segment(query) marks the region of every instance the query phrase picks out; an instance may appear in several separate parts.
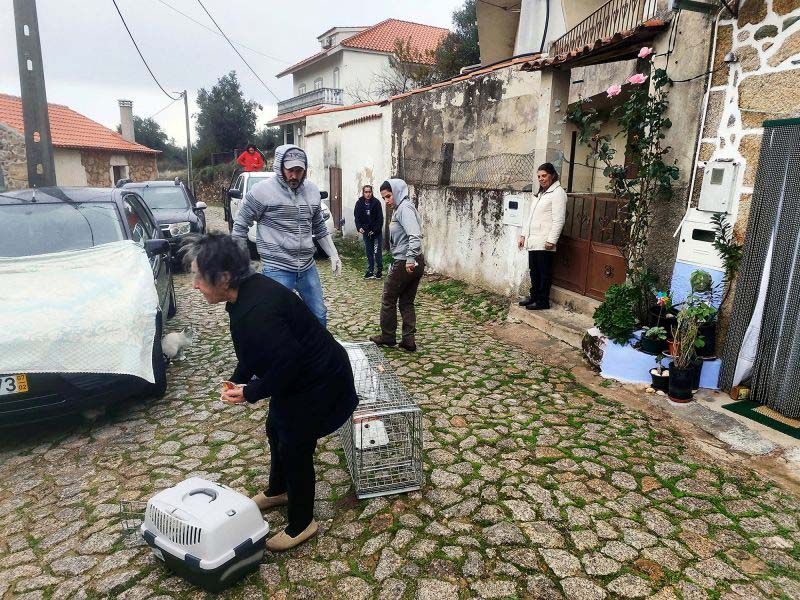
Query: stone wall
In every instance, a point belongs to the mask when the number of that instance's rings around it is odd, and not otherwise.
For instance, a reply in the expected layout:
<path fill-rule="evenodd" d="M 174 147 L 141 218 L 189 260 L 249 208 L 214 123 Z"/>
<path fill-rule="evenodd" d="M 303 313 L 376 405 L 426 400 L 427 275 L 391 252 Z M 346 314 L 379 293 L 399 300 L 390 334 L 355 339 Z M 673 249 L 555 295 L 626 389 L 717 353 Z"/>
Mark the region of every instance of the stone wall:
<path fill-rule="evenodd" d="M 146 181 L 158 179 L 158 171 L 156 159 L 157 155 L 153 154 L 137 153 L 132 153 L 127 155 L 129 170 L 129 177 L 134 181 Z"/>
<path fill-rule="evenodd" d="M 81 150 L 81 161 L 86 172 L 87 180 L 88 187 L 110 187 L 111 183 L 110 168 L 110 153 L 100 151 L 88 150 Z"/>
<path fill-rule="evenodd" d="M 27 164 L 24 139 L 17 131 L 0 124 L 0 191 L 6 190 L 21 189 L 28 187 L 27 170 Z"/>
<path fill-rule="evenodd" d="M 738 19 L 724 19 L 720 22 L 709 101 L 701 142 L 700 155 L 692 201 L 696 204 L 700 193 L 700 182 L 706 160 L 731 159 L 740 163 L 735 201 L 732 211 L 735 237 L 739 243 L 743 242 L 761 146 L 762 121 L 800 116 L 800 64 L 795 64 L 800 56 L 800 4 L 795 0 L 746 0 L 740 8 Z M 724 56 L 733 51 L 739 60 L 729 67 L 724 64 Z"/>

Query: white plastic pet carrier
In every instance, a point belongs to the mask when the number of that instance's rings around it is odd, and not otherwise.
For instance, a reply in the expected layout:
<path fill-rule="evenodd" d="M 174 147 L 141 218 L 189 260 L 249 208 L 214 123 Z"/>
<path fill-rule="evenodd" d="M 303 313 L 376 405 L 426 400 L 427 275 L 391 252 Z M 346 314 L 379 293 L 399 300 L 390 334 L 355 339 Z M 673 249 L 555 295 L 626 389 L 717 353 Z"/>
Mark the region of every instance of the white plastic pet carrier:
<path fill-rule="evenodd" d="M 349 470 L 353 480 L 357 497 L 361 499 L 416 490 L 420 488 L 424 479 L 422 452 L 422 417 L 420 409 L 391 370 L 379 348 L 373 342 L 341 343 L 347 351 L 353 372 L 359 404 L 352 416 L 339 431 Z"/>
<path fill-rule="evenodd" d="M 198 478 L 190 478 L 175 486 L 162 491 L 148 501 L 141 529 L 142 535 L 157 557 L 176 573 L 208 591 L 219 591 L 258 567 L 264 553 L 265 542 L 269 528 L 256 504 L 249 498 L 223 485 Z"/>

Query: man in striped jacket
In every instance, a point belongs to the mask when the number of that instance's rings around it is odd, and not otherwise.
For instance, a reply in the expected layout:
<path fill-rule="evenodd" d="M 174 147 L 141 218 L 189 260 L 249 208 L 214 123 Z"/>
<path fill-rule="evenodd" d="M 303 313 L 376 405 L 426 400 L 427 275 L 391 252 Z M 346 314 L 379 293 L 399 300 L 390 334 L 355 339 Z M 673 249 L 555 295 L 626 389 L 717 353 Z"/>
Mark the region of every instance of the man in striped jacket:
<path fill-rule="evenodd" d="M 248 228 L 257 221 L 257 247 L 264 275 L 297 292 L 317 319 L 326 327 L 327 313 L 321 284 L 314 260 L 315 247 L 312 235 L 330 258 L 332 271 L 336 275 L 341 274 L 341 262 L 322 215 L 320 194 L 316 185 L 305 179 L 307 170 L 307 157 L 302 149 L 293 145 L 283 145 L 276 148 L 273 169 L 277 175 L 257 184 L 247 193 L 234 222 L 232 237 L 246 240 Z"/>

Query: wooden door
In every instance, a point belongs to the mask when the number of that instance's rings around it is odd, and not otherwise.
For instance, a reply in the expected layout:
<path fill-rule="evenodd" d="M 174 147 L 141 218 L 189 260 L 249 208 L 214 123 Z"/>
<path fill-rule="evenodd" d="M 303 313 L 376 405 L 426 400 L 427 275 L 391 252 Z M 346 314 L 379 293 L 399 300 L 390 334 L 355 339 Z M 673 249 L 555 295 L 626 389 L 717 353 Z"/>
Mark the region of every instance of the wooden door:
<path fill-rule="evenodd" d="M 555 257 L 553 280 L 556 285 L 596 299 L 603 299 L 605 291 L 613 284 L 624 282 L 626 275 L 625 261 L 618 247 L 624 243 L 624 231 L 619 212 L 623 202 L 607 194 L 568 194 L 565 224 Z"/>
<path fill-rule="evenodd" d="M 342 169 L 337 167 L 329 167 L 330 177 L 330 187 L 329 196 L 330 208 L 334 222 L 334 226 L 337 230 L 341 229 L 342 213 Z"/>

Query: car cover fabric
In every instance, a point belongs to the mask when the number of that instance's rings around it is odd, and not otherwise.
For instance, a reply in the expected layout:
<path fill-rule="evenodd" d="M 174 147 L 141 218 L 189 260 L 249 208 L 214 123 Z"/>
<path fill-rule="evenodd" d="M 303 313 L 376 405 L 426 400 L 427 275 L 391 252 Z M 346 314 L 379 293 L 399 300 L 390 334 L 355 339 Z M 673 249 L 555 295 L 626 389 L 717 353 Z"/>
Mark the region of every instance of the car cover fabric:
<path fill-rule="evenodd" d="M 144 249 L 133 241 L 119 241 L 83 250 L 24 257 L 0 258 L 0 374 L 51 373 L 102 373 L 137 376 L 154 383 L 152 354 L 159 303 L 151 266 Z"/>

